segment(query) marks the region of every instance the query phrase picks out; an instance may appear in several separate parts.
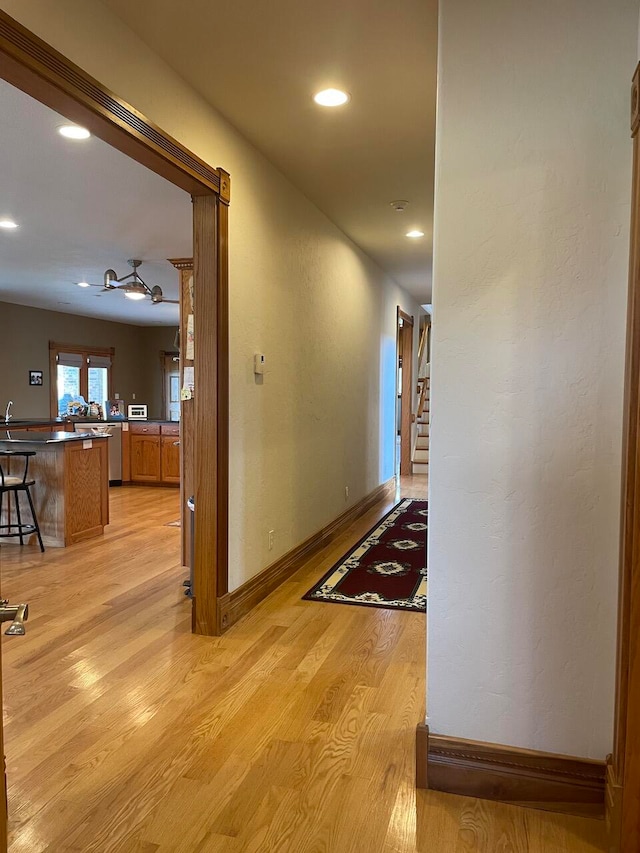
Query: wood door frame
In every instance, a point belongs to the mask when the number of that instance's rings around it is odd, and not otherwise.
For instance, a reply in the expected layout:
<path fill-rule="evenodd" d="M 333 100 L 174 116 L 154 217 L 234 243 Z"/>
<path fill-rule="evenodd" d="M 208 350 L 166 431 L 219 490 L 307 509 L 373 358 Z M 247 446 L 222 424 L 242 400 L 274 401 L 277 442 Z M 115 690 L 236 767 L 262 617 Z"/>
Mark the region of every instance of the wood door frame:
<path fill-rule="evenodd" d="M 0 78 L 71 120 L 89 129 L 91 133 L 190 194 L 193 201 L 194 235 L 194 292 L 196 332 L 193 455 L 197 525 L 194 572 L 193 631 L 213 637 L 224 630 L 224 597 L 228 598 L 228 208 L 230 201 L 230 176 L 223 168 L 213 168 L 126 102 L 0 9 Z"/>
<path fill-rule="evenodd" d="M 160 350 L 159 357 L 161 371 L 162 385 L 161 404 L 162 420 L 166 418 L 169 402 L 167 395 L 167 375 L 171 373 L 168 369 L 167 360 L 175 360 L 178 364 L 178 373 L 181 374 L 179 366 L 179 360 L 180 354 L 178 350 Z"/>
<path fill-rule="evenodd" d="M 401 437 L 400 464 L 400 475 L 403 476 L 412 474 L 412 446 L 413 402 L 413 353 L 414 317 L 401 310 L 400 306 L 397 306 L 397 325 L 396 368 L 396 402 L 400 396 L 400 433 Z M 402 388 L 398 382 L 398 369 L 401 346 L 401 340 L 403 357 Z M 405 347 L 408 342 L 410 351 L 409 366 L 408 372 L 405 368 Z M 397 409 L 394 418 L 394 448 L 397 448 Z M 400 320 L 404 322 L 400 327 Z"/>
<path fill-rule="evenodd" d="M 633 77 L 631 96 L 631 131 L 633 142 L 633 170 L 631 204 L 631 224 L 624 405 L 621 506 L 621 535 L 619 581 L 618 640 L 613 753 L 608 762 L 606 809 L 611 853 L 635 853 L 640 847 L 640 428 L 640 135 L 640 63 Z"/>
<path fill-rule="evenodd" d="M 180 427 L 181 453 L 180 457 L 181 475 L 180 482 L 181 504 L 181 553 L 183 566 L 189 567 L 191 558 L 190 526 L 191 520 L 187 504 L 188 500 L 195 491 L 195 473 L 193 463 L 193 448 L 192 443 L 194 418 L 193 399 L 181 400 L 180 407 L 181 412 Z M 183 376 L 184 367 L 193 365 L 193 360 L 186 358 L 186 346 L 182 343 L 187 340 L 189 315 L 193 314 L 193 257 L 186 258 L 172 258 L 167 260 L 179 271 L 180 324 L 179 328 L 180 348 L 180 372 Z"/>

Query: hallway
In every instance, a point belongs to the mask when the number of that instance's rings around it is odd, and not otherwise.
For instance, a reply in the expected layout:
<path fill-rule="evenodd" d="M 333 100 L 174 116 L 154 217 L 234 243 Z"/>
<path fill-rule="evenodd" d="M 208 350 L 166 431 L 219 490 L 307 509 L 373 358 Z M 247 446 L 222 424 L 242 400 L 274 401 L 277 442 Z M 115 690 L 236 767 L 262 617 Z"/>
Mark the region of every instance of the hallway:
<path fill-rule="evenodd" d="M 220 639 L 190 635 L 190 606 L 180 587 L 185 572 L 177 565 L 179 530 L 166 525 L 177 517 L 178 496 L 172 491 L 142 488 L 112 490 L 112 524 L 104 538 L 46 555 L 46 564 L 34 549 L 2 548 L 2 584 L 5 597 L 30 601 L 32 612 L 25 638 L 3 638 L 6 743 L 9 798 L 11 853 L 240 853 L 327 851 L 331 853 L 454 853 L 458 851 L 540 853 L 601 851 L 602 823 L 414 790 L 415 726 L 424 713 L 424 617 L 420 614 L 301 601 L 302 593 L 392 505 L 391 500 L 378 504 L 343 536 L 309 559 L 296 575 Z M 402 496 L 425 497 L 426 477 L 403 479 Z"/>

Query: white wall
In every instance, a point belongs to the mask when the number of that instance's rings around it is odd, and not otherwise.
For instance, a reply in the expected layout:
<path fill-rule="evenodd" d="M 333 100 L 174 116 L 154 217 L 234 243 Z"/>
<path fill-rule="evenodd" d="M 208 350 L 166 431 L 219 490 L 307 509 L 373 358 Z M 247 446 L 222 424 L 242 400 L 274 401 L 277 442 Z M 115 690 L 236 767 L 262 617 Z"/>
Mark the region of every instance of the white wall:
<path fill-rule="evenodd" d="M 0 0 L 0 7 L 100 80 L 213 166 L 222 166 L 232 174 L 232 202 L 230 212 L 230 311 L 231 347 L 230 582 L 231 590 L 322 527 L 393 474 L 393 430 L 396 303 L 417 316 L 419 307 L 290 183 L 103 5 L 93 0 Z M 253 353 L 265 352 L 268 366 L 263 385 L 256 385 L 253 374 Z M 275 548 L 267 551 L 267 531 L 275 529 Z M 345 502 L 344 485 L 350 488 L 350 500 Z"/>
<path fill-rule="evenodd" d="M 467 738 L 603 759 L 611 747 L 614 682 L 622 405 L 630 188 L 629 89 L 636 61 L 638 0 L 549 0 L 537 3 L 514 3 L 510 0 L 441 0 L 433 327 L 428 646 L 428 721 L 432 731 Z"/>

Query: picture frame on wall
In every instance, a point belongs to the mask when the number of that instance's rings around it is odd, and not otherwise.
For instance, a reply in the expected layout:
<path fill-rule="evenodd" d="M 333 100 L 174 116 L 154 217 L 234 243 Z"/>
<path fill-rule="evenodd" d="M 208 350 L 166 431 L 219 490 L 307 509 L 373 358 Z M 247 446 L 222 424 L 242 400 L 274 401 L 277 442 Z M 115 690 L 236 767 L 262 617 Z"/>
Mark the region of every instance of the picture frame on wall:
<path fill-rule="evenodd" d="M 29 370 L 29 386 L 43 386 L 43 371 L 39 370 Z"/>

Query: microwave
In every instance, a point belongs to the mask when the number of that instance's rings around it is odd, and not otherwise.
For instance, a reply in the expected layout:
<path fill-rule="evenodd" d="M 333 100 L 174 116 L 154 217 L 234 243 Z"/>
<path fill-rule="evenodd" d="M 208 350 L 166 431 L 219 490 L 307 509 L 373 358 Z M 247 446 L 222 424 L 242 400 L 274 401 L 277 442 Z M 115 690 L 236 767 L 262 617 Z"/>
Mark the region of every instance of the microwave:
<path fill-rule="evenodd" d="M 147 404 L 132 404 L 128 406 L 128 419 L 133 420 L 146 420 L 148 416 L 147 413 Z"/>

